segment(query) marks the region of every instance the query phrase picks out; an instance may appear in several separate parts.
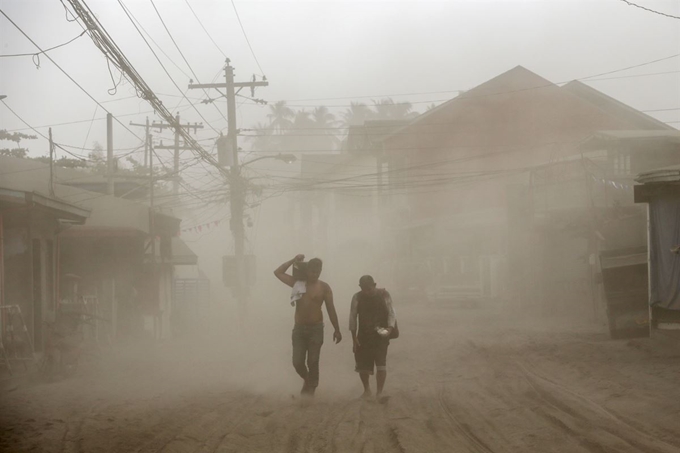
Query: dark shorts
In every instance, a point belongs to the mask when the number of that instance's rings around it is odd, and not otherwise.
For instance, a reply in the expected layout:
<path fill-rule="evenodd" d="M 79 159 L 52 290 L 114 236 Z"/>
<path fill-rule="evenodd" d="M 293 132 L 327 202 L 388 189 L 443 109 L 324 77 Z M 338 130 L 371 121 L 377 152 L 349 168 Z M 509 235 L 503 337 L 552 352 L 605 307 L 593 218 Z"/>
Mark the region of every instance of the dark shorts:
<path fill-rule="evenodd" d="M 293 365 L 298 373 L 305 381 L 309 387 L 317 387 L 319 379 L 319 370 L 320 352 L 324 339 L 324 323 L 319 323 L 310 325 L 302 325 L 296 324 L 292 333 L 293 357 Z"/>
<path fill-rule="evenodd" d="M 389 344 L 389 340 L 383 339 L 368 341 L 363 341 L 359 339 L 361 346 L 359 346 L 355 354 L 355 360 L 356 364 L 355 369 L 356 372 L 365 372 L 371 375 L 374 373 L 374 367 L 379 371 L 386 371 L 386 357 Z"/>

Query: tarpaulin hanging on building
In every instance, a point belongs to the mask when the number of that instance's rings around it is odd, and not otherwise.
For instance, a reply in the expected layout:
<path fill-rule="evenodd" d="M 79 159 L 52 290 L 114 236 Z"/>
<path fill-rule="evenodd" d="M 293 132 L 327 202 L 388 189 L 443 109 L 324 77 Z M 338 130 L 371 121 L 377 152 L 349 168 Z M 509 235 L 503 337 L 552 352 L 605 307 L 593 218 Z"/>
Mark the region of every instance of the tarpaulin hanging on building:
<path fill-rule="evenodd" d="M 664 197 L 651 200 L 649 204 L 650 226 L 650 274 L 651 296 L 650 303 L 659 307 L 674 310 L 680 310 L 680 254 L 675 253 L 671 250 L 680 245 L 680 199 L 676 197 Z"/>

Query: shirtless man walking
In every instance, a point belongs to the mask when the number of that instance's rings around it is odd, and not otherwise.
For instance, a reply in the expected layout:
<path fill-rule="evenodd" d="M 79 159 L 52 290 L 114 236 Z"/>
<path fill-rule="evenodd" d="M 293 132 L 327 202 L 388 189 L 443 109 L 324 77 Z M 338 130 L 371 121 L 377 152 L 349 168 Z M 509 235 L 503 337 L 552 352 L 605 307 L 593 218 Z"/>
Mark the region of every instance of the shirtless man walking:
<path fill-rule="evenodd" d="M 330 320 L 334 328 L 333 339 L 337 345 L 342 339 L 333 300 L 333 294 L 329 285 L 319 279 L 322 268 L 322 260 L 315 258 L 309 261 L 307 265 L 307 271 L 306 290 L 296 302 L 295 315 L 295 324 L 292 335 L 293 353 L 293 365 L 298 374 L 305 380 L 300 394 L 307 396 L 313 396 L 319 381 L 319 366 L 320 352 L 324 339 L 324 329 L 323 316 L 321 308 L 324 302 Z M 297 282 L 292 275 L 287 274 L 287 270 L 296 262 L 304 261 L 304 255 L 297 255 L 296 257 L 284 263 L 273 272 L 280 281 L 293 288 Z"/>

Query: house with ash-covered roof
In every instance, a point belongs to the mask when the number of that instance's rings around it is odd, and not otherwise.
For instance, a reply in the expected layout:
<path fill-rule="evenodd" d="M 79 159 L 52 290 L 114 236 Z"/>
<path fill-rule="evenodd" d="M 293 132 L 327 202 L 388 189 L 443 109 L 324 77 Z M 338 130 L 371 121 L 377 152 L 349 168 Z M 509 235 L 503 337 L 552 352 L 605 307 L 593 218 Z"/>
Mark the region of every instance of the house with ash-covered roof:
<path fill-rule="evenodd" d="M 611 175 L 600 168 L 602 163 L 626 167 L 624 154 L 583 148 L 584 143 L 605 132 L 625 135 L 626 131 L 672 131 L 670 127 L 580 82 L 571 82 L 561 87 L 521 66 L 517 66 L 421 115 L 386 138 L 383 143 L 387 164 L 386 178 L 393 194 L 394 215 L 390 221 L 397 246 L 392 260 L 405 263 L 395 281 L 424 289 L 440 286 L 469 286 L 486 299 L 511 299 L 537 310 L 556 314 L 579 313 L 589 316 L 602 307 L 592 308 L 599 299 L 597 255 L 604 245 L 592 223 L 600 214 L 593 209 L 596 197 L 605 199 L 602 181 L 611 181 Z M 612 193 L 607 193 L 606 202 L 613 206 Z"/>

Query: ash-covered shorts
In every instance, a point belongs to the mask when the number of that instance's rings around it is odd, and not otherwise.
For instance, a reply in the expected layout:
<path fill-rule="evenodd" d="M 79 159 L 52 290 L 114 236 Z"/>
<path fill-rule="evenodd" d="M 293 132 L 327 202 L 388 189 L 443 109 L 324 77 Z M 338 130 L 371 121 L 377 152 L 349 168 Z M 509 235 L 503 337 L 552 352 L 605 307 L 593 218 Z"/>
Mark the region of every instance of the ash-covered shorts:
<path fill-rule="evenodd" d="M 374 366 L 379 371 L 386 371 L 386 357 L 389 344 L 389 340 L 383 338 L 370 341 L 365 341 L 359 340 L 361 345 L 357 349 L 355 356 L 355 363 L 356 361 L 355 371 L 360 373 L 363 372 L 373 375 L 374 371 Z"/>

